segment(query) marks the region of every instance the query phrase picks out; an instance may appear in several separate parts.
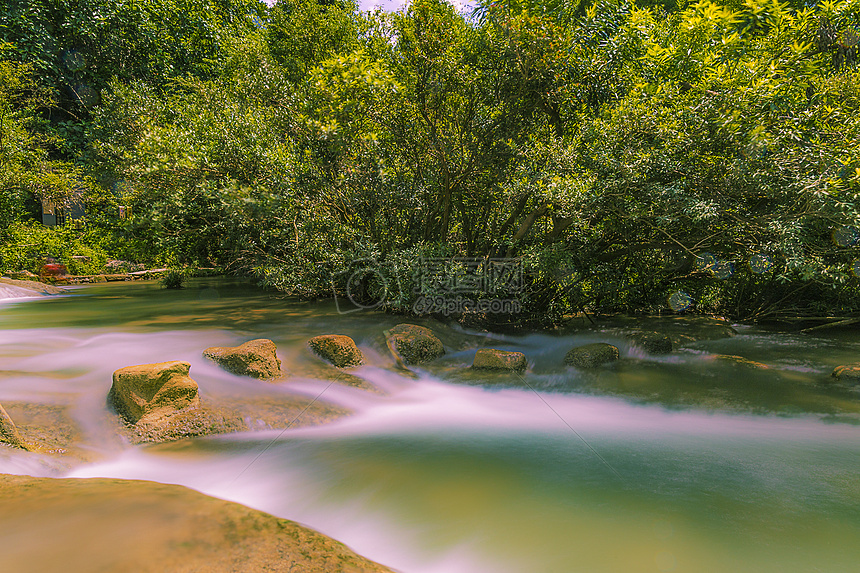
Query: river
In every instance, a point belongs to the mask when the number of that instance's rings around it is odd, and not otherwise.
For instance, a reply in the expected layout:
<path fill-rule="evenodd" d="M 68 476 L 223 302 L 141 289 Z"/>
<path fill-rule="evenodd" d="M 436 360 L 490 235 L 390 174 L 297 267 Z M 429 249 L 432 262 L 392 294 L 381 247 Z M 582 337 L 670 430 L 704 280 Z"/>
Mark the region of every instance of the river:
<path fill-rule="evenodd" d="M 180 484 L 308 525 L 344 543 L 362 555 L 404 573 L 765 572 L 856 571 L 860 560 L 860 392 L 828 382 L 833 366 L 860 358 L 860 338 L 849 333 L 801 335 L 737 325 L 738 336 L 694 343 L 665 356 L 649 356 L 612 329 L 521 335 L 489 335 L 422 320 L 446 343 L 447 356 L 409 375 L 395 368 L 381 332 L 404 319 L 372 312 L 340 314 L 332 301 L 303 302 L 272 295 L 240 281 L 195 278 L 184 291 L 166 290 L 151 282 L 83 286 L 64 296 L 0 301 L 0 404 L 17 401 L 70 404 L 89 462 L 69 464 L 47 455 L 0 448 L 0 472 L 73 478 L 116 477 Z M 155 445 L 130 446 L 113 433 L 104 403 L 114 369 L 167 360 L 187 360 L 203 396 L 305 396 L 349 408 L 355 413 L 326 425 L 215 436 Z M 305 342 L 317 334 L 346 334 L 355 339 L 368 364 L 349 371 L 377 386 L 379 394 L 324 380 L 297 377 L 275 384 L 234 376 L 201 358 L 205 347 L 235 345 L 254 338 L 272 338 L 287 371 L 314 361 Z M 464 369 L 480 346 L 524 352 L 530 361 L 526 374 L 475 374 Z M 619 345 L 622 362 L 587 373 L 561 365 L 567 349 L 596 339 Z M 720 359 L 717 355 L 739 355 L 756 364 Z"/>

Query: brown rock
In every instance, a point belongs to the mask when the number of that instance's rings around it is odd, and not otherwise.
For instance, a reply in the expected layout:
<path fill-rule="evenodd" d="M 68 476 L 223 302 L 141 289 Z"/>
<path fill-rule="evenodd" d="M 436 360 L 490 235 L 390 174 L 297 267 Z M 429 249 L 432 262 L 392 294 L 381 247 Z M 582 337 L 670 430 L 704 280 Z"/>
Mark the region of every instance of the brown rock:
<path fill-rule="evenodd" d="M 343 335 L 320 335 L 309 340 L 308 345 L 316 354 L 337 367 L 343 367 L 356 366 L 363 363 L 363 355 L 354 342 L 350 337 Z"/>
<path fill-rule="evenodd" d="M 385 332 L 386 340 L 389 347 L 396 356 L 402 359 L 405 364 L 419 364 L 431 361 L 443 355 L 445 351 L 442 343 L 433 333 L 430 329 L 416 325 L 406 324 L 400 324 Z"/>
<path fill-rule="evenodd" d="M 235 374 L 249 376 L 260 379 L 272 379 L 280 377 L 282 373 L 280 368 L 281 363 L 277 356 L 277 348 L 273 341 L 266 339 L 255 339 L 235 347 L 211 347 L 203 350 L 203 356 L 215 362 L 225 369 Z"/>
<path fill-rule="evenodd" d="M 503 351 L 494 349 L 479 349 L 475 355 L 472 366 L 473 369 L 488 370 L 505 370 L 521 372 L 525 370 L 527 366 L 527 361 L 525 355 L 520 352 Z"/>
<path fill-rule="evenodd" d="M 152 424 L 181 410 L 199 406 L 198 387 L 197 383 L 189 377 L 190 364 L 186 362 L 174 361 L 161 363 L 132 366 L 114 371 L 112 387 L 108 395 L 108 403 L 131 424 L 137 424 L 142 421 L 146 424 Z"/>

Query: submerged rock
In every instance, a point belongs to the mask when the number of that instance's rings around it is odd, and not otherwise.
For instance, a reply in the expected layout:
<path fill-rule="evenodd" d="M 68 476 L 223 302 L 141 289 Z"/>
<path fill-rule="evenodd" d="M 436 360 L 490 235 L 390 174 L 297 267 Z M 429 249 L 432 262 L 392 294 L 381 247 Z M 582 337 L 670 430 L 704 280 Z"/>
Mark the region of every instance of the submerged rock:
<path fill-rule="evenodd" d="M 729 355 L 717 354 L 713 355 L 712 359 L 724 363 L 728 363 L 750 368 L 761 369 L 769 369 L 770 367 L 766 364 L 750 360 L 744 357 L 736 355 Z"/>
<path fill-rule="evenodd" d="M 670 336 L 656 332 L 641 332 L 631 336 L 631 338 L 636 345 L 640 346 L 650 354 L 667 354 L 672 352 L 673 348 L 673 342 Z"/>
<path fill-rule="evenodd" d="M 585 330 L 614 336 L 627 337 L 635 340 L 640 336 L 647 334 L 656 334 L 667 337 L 671 340 L 674 350 L 700 341 L 715 340 L 734 337 L 737 333 L 730 323 L 724 319 L 702 316 L 646 317 L 633 317 L 617 316 L 601 319 L 597 326 L 584 318 L 571 317 L 565 325 L 559 328 L 560 333 L 579 333 Z"/>
<path fill-rule="evenodd" d="M 574 366 L 580 368 L 593 368 L 605 363 L 612 362 L 618 360 L 620 356 L 619 350 L 617 347 L 607 343 L 593 343 L 577 347 L 570 350 L 566 355 L 564 359 L 564 364 Z"/>
<path fill-rule="evenodd" d="M 198 384 L 189 376 L 190 364 L 186 362 L 174 361 L 125 367 L 114 372 L 112 386 L 108 395 L 108 402 L 126 421 L 133 425 L 143 422 L 148 425 L 162 423 L 170 416 L 184 409 L 199 407 Z"/>
<path fill-rule="evenodd" d="M 211 347 L 203 350 L 203 356 L 215 362 L 225 369 L 235 374 L 249 376 L 260 379 L 273 379 L 281 376 L 281 363 L 277 356 L 277 348 L 273 341 L 266 339 L 255 339 L 235 347 Z"/>
<path fill-rule="evenodd" d="M 56 456 L 50 465 L 67 469 L 71 464 L 94 461 L 99 458 L 99 453 L 94 449 L 84 445 L 85 437 L 73 413 L 74 407 L 71 402 L 55 401 L 57 397 L 52 397 L 52 403 L 44 403 L 13 401 L 5 401 L 3 407 L 14 422 L 21 440 L 31 452 Z"/>
<path fill-rule="evenodd" d="M 142 420 L 133 426 L 130 438 L 133 443 L 158 442 L 172 441 L 185 438 L 244 431 L 249 429 L 240 416 L 232 412 L 213 409 L 205 407 L 194 407 L 182 410 L 157 420 Z"/>
<path fill-rule="evenodd" d="M 839 381 L 848 382 L 854 384 L 860 384 L 860 363 L 853 363 L 851 364 L 837 366 L 832 373 L 832 377 Z"/>
<path fill-rule="evenodd" d="M 384 332 L 389 347 L 396 356 L 402 359 L 405 364 L 415 365 L 431 361 L 443 355 L 445 351 L 442 343 L 428 328 L 410 324 L 400 324 Z"/>
<path fill-rule="evenodd" d="M 353 339 L 344 335 L 321 335 L 308 340 L 308 344 L 314 353 L 337 367 L 344 367 L 361 365 L 364 361 L 362 353 L 357 347 Z"/>
<path fill-rule="evenodd" d="M 30 450 L 21 438 L 17 428 L 13 421 L 4 408 L 0 404 L 0 443 L 4 443 L 14 447 L 20 448 L 26 450 Z"/>
<path fill-rule="evenodd" d="M 322 399 L 313 399 L 302 396 L 292 396 L 281 394 L 274 395 L 248 395 L 219 398 L 215 404 L 219 412 L 229 413 L 231 418 L 240 418 L 244 426 L 243 431 L 248 431 L 315 426 L 335 421 L 352 413 L 350 409 L 326 402 Z"/>
<path fill-rule="evenodd" d="M 525 370 L 527 366 L 527 361 L 525 356 L 522 352 L 506 351 L 485 348 L 477 350 L 473 361 L 472 368 L 479 370 L 505 370 L 521 372 Z"/>

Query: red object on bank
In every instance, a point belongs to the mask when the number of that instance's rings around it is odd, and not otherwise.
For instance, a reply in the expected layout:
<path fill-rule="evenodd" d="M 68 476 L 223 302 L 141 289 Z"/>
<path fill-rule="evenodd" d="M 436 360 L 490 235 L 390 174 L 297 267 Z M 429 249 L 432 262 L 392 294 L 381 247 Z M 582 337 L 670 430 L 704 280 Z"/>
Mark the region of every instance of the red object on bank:
<path fill-rule="evenodd" d="M 66 276 L 68 273 L 66 266 L 62 264 L 50 263 L 52 264 L 46 264 L 41 267 L 40 275 L 43 277 L 57 277 Z"/>

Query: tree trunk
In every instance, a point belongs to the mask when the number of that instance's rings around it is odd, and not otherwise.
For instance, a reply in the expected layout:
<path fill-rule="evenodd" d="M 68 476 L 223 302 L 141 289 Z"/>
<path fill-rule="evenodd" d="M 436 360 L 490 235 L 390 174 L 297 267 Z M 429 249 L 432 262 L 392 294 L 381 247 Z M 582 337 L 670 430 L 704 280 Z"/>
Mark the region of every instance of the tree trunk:
<path fill-rule="evenodd" d="M 564 231 L 571 226 L 576 219 L 575 217 L 566 218 L 553 216 L 552 218 L 553 224 L 553 229 L 545 237 L 545 242 L 549 244 L 553 243 L 559 239 Z"/>
<path fill-rule="evenodd" d="M 514 256 L 514 244 L 524 238 L 528 233 L 538 218 L 546 214 L 549 208 L 549 203 L 544 203 L 544 204 L 532 211 L 521 224 L 513 238 L 512 244 L 508 249 L 505 257 L 510 258 Z"/>

